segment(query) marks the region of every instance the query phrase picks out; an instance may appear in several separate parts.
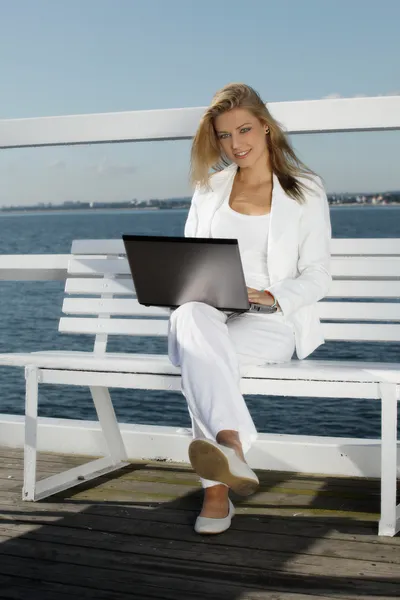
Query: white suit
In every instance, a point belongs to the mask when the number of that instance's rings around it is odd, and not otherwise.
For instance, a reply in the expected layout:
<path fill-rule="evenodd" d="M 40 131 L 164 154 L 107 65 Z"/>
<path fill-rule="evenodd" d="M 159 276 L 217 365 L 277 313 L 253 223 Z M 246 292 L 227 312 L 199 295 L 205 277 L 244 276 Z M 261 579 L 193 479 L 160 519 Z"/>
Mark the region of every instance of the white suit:
<path fill-rule="evenodd" d="M 299 359 L 303 359 L 324 341 L 315 303 L 327 294 L 331 282 L 330 267 L 330 248 L 331 230 L 328 201 L 320 180 L 303 180 L 312 190 L 306 193 L 306 202 L 301 205 L 286 194 L 274 173 L 267 251 L 268 272 L 271 284 L 268 288 L 278 301 L 283 312 L 271 314 L 247 313 L 230 317 L 213 307 L 197 302 L 186 303 L 172 313 L 169 324 L 168 351 L 171 362 L 182 367 L 182 391 L 187 400 L 195 437 L 204 437 L 215 440 L 218 430 L 227 429 L 239 431 L 244 450 L 248 450 L 257 433 L 239 388 L 243 365 L 289 361 L 295 348 Z M 211 238 L 211 224 L 216 211 L 230 194 L 237 166 L 232 165 L 211 177 L 211 190 L 197 188 L 194 194 L 185 227 L 185 237 Z M 204 487 L 217 483 L 203 480 Z"/>

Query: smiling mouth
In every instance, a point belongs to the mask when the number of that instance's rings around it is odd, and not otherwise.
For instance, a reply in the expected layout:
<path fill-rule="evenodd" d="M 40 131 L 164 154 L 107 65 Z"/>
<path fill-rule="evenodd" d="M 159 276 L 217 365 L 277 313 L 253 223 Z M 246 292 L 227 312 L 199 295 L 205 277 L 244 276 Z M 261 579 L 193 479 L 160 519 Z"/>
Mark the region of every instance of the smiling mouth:
<path fill-rule="evenodd" d="M 242 159 L 247 157 L 251 150 L 249 150 L 249 151 L 237 153 L 234 155 L 236 159 L 237 158 Z"/>

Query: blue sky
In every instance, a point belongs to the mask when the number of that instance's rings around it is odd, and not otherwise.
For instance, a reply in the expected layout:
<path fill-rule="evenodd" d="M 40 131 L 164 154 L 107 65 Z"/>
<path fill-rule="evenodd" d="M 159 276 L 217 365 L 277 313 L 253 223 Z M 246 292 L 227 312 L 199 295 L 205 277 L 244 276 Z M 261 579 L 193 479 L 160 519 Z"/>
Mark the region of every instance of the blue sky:
<path fill-rule="evenodd" d="M 1 17 L 0 28 L 0 119 L 132 110 L 206 106 L 216 90 L 231 81 L 244 81 L 257 89 L 266 102 L 315 99 L 336 95 L 345 97 L 400 94 L 400 42 L 398 31 L 400 0 L 232 0 L 223 3 L 212 0 L 12 0 L 0 0 Z M 118 200 L 136 198 L 181 196 L 189 194 L 188 173 L 190 141 L 11 150 L 0 152 L 0 204 L 6 205 L 73 200 Z M 292 142 L 301 158 L 325 178 L 328 191 L 373 191 L 400 188 L 399 158 L 400 131 L 393 132 L 292 136 Z"/>

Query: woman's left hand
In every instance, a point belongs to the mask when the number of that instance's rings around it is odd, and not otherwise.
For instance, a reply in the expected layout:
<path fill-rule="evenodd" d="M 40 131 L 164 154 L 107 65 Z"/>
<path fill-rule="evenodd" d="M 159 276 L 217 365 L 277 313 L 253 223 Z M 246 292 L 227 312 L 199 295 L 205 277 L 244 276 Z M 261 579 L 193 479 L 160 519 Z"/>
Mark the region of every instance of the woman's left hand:
<path fill-rule="evenodd" d="M 247 287 L 249 302 L 262 305 L 271 306 L 275 302 L 272 296 L 262 291 Z"/>

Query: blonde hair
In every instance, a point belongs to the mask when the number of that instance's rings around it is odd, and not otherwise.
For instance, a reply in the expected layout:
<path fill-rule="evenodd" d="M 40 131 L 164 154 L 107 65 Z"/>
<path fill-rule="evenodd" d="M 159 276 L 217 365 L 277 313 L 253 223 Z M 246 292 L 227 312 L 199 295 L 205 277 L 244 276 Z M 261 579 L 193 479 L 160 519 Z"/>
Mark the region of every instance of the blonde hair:
<path fill-rule="evenodd" d="M 214 95 L 211 104 L 202 117 L 193 141 L 191 151 L 191 181 L 193 185 L 209 187 L 210 179 L 213 173 L 209 171 L 219 172 L 231 163 L 222 153 L 221 147 L 214 126 L 214 119 L 219 115 L 234 108 L 245 108 L 263 124 L 268 126 L 269 133 L 266 137 L 273 172 L 277 176 L 282 187 L 289 196 L 301 204 L 305 201 L 304 191 L 310 189 L 302 182 L 297 180 L 300 176 L 311 179 L 316 174 L 303 163 L 296 155 L 281 126 L 272 116 L 258 93 L 251 87 L 242 83 L 232 83 L 225 86 Z"/>

